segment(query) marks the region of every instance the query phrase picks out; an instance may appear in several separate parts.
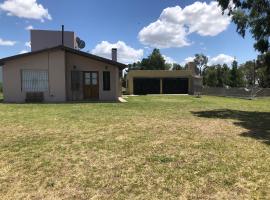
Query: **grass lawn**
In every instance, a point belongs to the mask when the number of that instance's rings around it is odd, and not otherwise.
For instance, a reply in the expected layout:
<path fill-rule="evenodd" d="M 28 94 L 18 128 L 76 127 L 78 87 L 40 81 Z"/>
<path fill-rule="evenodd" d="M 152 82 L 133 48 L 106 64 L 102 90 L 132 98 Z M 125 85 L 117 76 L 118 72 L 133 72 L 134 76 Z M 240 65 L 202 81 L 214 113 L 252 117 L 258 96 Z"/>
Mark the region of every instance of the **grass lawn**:
<path fill-rule="evenodd" d="M 142 96 L 128 98 L 128 103 L 91 103 L 69 104 L 0 104 L 0 199 L 154 199 L 270 199 L 270 99 L 247 100 L 230 98 L 212 97 L 195 98 L 191 96 Z"/>

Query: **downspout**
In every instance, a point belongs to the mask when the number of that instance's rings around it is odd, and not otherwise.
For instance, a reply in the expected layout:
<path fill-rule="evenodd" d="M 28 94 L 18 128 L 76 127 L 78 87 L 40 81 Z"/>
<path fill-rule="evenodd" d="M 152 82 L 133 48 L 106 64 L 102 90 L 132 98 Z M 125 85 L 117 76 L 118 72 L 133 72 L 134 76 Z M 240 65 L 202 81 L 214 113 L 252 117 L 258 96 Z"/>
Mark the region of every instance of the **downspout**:
<path fill-rule="evenodd" d="M 50 53 L 48 50 L 47 58 L 48 64 L 47 68 L 48 66 L 48 89 L 49 95 L 51 98 L 51 94 L 50 81 L 50 63 L 49 65 L 50 59 Z"/>
<path fill-rule="evenodd" d="M 65 91 L 66 95 L 65 93 L 66 99 L 67 102 L 69 97 L 68 96 L 68 87 L 69 89 L 68 82 L 68 77 L 69 73 L 68 75 L 67 62 L 67 54 L 65 50 L 64 51 L 64 58 L 65 72 L 65 87 L 66 87 Z"/>

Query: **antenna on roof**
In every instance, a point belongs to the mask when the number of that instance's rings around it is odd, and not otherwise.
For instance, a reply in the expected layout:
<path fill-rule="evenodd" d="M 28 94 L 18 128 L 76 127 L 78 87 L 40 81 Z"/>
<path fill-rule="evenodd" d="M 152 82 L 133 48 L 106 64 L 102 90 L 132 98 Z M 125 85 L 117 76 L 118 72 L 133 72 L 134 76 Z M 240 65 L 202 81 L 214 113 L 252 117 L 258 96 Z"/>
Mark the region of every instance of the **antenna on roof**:
<path fill-rule="evenodd" d="M 85 42 L 78 37 L 76 37 L 76 41 L 79 49 L 83 49 L 85 46 Z"/>
<path fill-rule="evenodd" d="M 62 46 L 64 46 L 64 25 L 62 25 Z"/>

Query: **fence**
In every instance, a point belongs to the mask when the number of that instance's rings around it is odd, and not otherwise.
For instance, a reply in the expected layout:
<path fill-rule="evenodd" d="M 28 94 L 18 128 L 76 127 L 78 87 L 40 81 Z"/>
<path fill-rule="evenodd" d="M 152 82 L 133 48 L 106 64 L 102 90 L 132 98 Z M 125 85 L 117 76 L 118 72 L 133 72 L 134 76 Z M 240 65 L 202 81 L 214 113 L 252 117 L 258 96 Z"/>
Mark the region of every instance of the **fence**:
<path fill-rule="evenodd" d="M 270 97 L 270 88 L 257 88 L 253 91 L 250 89 L 248 90 L 244 88 L 227 88 L 209 87 L 203 87 L 202 92 L 203 95 L 217 96 L 221 96 L 238 97 L 248 98 L 251 97 L 253 95 L 257 97 Z"/>

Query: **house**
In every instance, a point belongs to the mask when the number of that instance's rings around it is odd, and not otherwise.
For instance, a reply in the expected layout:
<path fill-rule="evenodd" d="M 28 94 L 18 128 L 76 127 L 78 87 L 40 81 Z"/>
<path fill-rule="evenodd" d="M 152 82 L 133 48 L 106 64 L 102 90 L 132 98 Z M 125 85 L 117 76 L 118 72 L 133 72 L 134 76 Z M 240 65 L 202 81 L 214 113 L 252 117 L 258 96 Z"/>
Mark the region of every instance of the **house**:
<path fill-rule="evenodd" d="M 187 69 L 181 70 L 130 70 L 127 75 L 127 92 L 130 94 L 140 95 L 143 94 L 194 94 L 201 92 L 202 88 L 202 78 L 196 74 L 196 67 L 194 63 L 190 62 Z"/>
<path fill-rule="evenodd" d="M 0 65 L 0 83 L 2 83 L 2 67 Z"/>
<path fill-rule="evenodd" d="M 78 50 L 76 45 L 76 37 L 73 32 L 57 31 L 31 30 L 31 52 L 0 59 L 0 66 L 3 66 L 3 93 L 5 102 L 23 102 L 32 101 L 55 102 L 78 101 L 88 100 L 117 101 L 121 94 L 120 78 L 123 70 L 127 65 L 117 62 L 117 49 L 112 49 L 112 60 L 104 58 Z"/>

